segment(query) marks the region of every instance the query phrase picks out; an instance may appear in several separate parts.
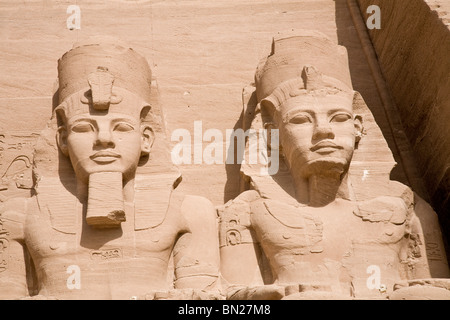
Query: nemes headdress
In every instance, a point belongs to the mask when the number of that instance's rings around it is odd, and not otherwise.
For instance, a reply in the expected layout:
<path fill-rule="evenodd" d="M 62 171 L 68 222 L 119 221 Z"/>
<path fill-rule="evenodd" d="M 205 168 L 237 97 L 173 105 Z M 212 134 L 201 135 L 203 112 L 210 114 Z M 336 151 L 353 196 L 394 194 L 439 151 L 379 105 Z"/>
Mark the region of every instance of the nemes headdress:
<path fill-rule="evenodd" d="M 58 78 L 59 82 L 58 99 L 59 104 L 57 108 L 58 113 L 63 111 L 65 118 L 82 113 L 88 113 L 93 110 L 118 112 L 138 116 L 145 105 L 149 105 L 152 73 L 146 59 L 132 49 L 120 44 L 108 42 L 102 42 L 94 44 L 76 44 L 73 49 L 64 54 L 58 62 Z M 135 102 L 119 105 L 125 95 L 131 97 Z"/>

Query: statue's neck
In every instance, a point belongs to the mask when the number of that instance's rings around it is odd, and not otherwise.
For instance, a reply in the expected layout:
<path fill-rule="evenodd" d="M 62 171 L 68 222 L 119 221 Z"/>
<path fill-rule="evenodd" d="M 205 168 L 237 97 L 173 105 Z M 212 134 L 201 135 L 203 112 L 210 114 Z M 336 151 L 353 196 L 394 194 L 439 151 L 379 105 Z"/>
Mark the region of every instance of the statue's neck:
<path fill-rule="evenodd" d="M 307 178 L 299 177 L 294 177 L 294 181 L 297 201 L 313 207 L 322 207 L 327 205 L 336 200 L 336 198 L 350 199 L 350 193 L 348 183 L 348 174 L 346 173 L 342 175 L 337 174 L 333 175 L 326 175 L 318 174 L 312 175 Z"/>
<path fill-rule="evenodd" d="M 124 201 L 127 202 L 134 202 L 134 186 L 135 180 L 134 178 L 125 182 L 124 183 L 123 189 L 124 193 Z"/>

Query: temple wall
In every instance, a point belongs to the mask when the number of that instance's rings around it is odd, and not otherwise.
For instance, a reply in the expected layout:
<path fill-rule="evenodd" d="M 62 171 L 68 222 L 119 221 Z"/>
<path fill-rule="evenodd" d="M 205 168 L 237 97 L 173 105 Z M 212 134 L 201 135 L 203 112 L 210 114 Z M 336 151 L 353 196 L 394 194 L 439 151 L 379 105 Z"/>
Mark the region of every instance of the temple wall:
<path fill-rule="evenodd" d="M 52 97 L 56 87 L 57 69 L 57 60 L 78 41 L 82 41 L 94 36 L 112 36 L 126 42 L 148 60 L 159 91 L 169 138 L 175 129 L 188 129 L 192 135 L 192 151 L 194 140 L 194 121 L 202 121 L 202 133 L 209 129 L 219 129 L 225 137 L 226 130 L 240 126 L 239 118 L 242 110 L 242 89 L 253 81 L 254 71 L 259 60 L 269 53 L 273 33 L 290 28 L 317 28 L 337 41 L 334 1 L 280 1 L 276 4 L 272 1 L 93 1 L 33 1 L 19 2 L 10 0 L 0 3 L 0 117 L 0 130 L 9 134 L 37 135 L 44 127 L 51 114 Z M 180 165 L 184 182 L 179 186 L 188 193 L 206 196 L 218 205 L 239 194 L 239 165 L 225 165 L 225 158 L 222 164 L 207 165 L 203 164 Z M 79 30 L 69 30 L 66 25 L 68 5 L 77 4 L 81 10 L 81 25 Z M 18 153 L 7 145 L 3 157 L 1 171 L 5 172 L 9 162 Z M 203 142 L 202 151 L 209 143 Z"/>
<path fill-rule="evenodd" d="M 420 173 L 423 178 L 433 206 L 440 215 L 443 232 L 450 238 L 450 138 L 450 61 L 449 57 L 450 47 L 449 17 L 450 3 L 446 1 L 435 0 L 431 1 L 415 0 L 402 1 L 370 0 L 358 0 L 364 17 L 370 16 L 363 9 L 372 4 L 380 6 L 381 12 L 381 29 L 372 29 L 369 33 L 378 57 L 379 63 L 401 118 L 403 126 L 411 144 Z"/>
<path fill-rule="evenodd" d="M 444 55 L 449 49 L 443 45 L 447 29 L 439 26 L 439 20 L 423 6 L 411 4 L 424 21 L 415 23 L 437 31 L 432 41 L 424 35 L 414 37 L 398 0 L 390 13 L 382 13 L 383 29 L 371 33 L 387 80 L 399 109 L 399 114 L 392 116 L 392 110 L 387 110 L 368 55 L 365 50 L 347 2 L 354 5 L 354 0 L 241 1 L 233 0 L 206 1 L 202 0 L 178 1 L 104 1 L 96 0 L 60 1 L 37 0 L 22 2 L 7 0 L 0 2 L 0 128 L 3 152 L 0 162 L 0 173 L 5 180 L 0 194 L 4 197 L 28 193 L 30 189 L 8 185 L 6 173 L 13 160 L 22 155 L 32 158 L 33 143 L 51 116 L 52 100 L 57 87 L 57 60 L 77 42 L 86 40 L 94 36 L 113 36 L 127 43 L 147 59 L 153 72 L 154 83 L 159 92 L 159 102 L 162 106 L 169 143 L 173 146 L 178 142 L 169 140 L 175 129 L 187 129 L 192 135 L 191 146 L 194 151 L 194 121 L 202 121 L 202 133 L 209 129 L 217 129 L 223 133 L 223 143 L 226 138 L 226 130 L 241 128 L 242 89 L 253 82 L 254 72 L 259 61 L 270 52 L 271 40 L 276 32 L 289 29 L 316 29 L 348 49 L 353 87 L 361 94 L 371 110 L 398 164 L 392 172 L 391 178 L 411 186 L 427 199 L 427 194 L 423 190 L 421 177 L 417 175 L 413 163 L 418 161 L 430 193 L 434 198 L 448 194 L 448 171 L 444 165 L 449 156 L 449 140 L 440 139 L 449 129 L 445 124 L 444 105 L 448 103 L 448 94 L 442 81 L 449 64 Z M 225 164 L 227 151 L 224 146 L 223 162 L 218 164 L 180 164 L 183 180 L 180 187 L 185 193 L 206 196 L 217 206 L 239 195 L 240 189 L 239 164 Z M 66 23 L 71 13 L 67 13 L 68 6 L 77 4 L 81 10 L 80 29 L 69 30 Z M 421 50 L 408 59 L 401 59 L 396 43 L 403 43 L 409 48 L 415 45 Z M 400 122 L 392 121 L 394 117 L 401 118 L 417 155 L 415 160 L 408 143 L 400 136 L 403 130 Z M 362 9 L 381 0 L 359 0 Z M 197 144 L 203 152 L 210 142 L 204 141 Z M 422 45 L 418 44 L 419 39 L 430 40 Z M 404 60 L 408 63 L 409 68 L 402 69 Z M 421 91 L 416 83 L 428 89 Z M 389 31 L 397 28 L 402 34 Z M 404 82 L 413 77 L 418 81 Z"/>

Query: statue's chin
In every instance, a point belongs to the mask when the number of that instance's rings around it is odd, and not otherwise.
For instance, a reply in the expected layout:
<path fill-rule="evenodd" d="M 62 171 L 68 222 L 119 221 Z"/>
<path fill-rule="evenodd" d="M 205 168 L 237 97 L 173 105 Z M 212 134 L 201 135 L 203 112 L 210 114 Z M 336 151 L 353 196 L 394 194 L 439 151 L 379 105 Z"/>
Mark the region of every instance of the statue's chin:
<path fill-rule="evenodd" d="M 328 177 L 334 179 L 342 178 L 342 175 L 347 172 L 348 168 L 348 163 L 345 159 L 330 157 L 328 158 L 323 158 L 311 161 L 304 165 L 301 170 L 299 170 L 302 178 L 307 179 L 312 176 L 317 176 Z"/>

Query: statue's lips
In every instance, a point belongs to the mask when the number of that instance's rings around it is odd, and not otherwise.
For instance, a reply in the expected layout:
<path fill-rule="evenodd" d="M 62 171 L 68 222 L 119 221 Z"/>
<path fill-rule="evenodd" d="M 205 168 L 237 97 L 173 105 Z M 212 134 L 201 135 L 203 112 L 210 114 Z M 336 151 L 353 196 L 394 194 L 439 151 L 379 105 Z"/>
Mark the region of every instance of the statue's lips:
<path fill-rule="evenodd" d="M 97 162 L 106 163 L 112 162 L 116 160 L 121 157 L 120 155 L 114 152 L 108 151 L 100 151 L 90 156 L 90 160 L 91 159 Z"/>
<path fill-rule="evenodd" d="M 343 149 L 343 147 L 338 145 L 333 142 L 329 141 L 321 141 L 309 149 L 314 152 L 318 151 L 319 152 L 332 152 L 338 150 Z"/>

